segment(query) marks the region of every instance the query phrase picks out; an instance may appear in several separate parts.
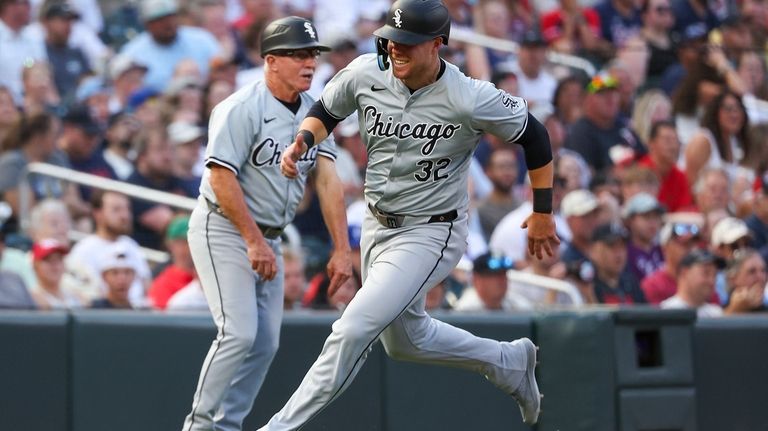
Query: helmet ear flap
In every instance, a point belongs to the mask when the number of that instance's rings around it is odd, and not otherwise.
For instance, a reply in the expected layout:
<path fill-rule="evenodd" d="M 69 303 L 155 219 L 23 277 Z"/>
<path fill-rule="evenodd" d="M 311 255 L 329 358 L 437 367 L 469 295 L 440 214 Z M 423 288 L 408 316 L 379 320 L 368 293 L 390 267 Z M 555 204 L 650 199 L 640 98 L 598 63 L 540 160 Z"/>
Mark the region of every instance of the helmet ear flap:
<path fill-rule="evenodd" d="M 387 47 L 389 40 L 377 36 L 376 41 L 377 55 L 378 65 L 381 71 L 384 71 L 388 69 L 390 64 L 388 57 Z"/>

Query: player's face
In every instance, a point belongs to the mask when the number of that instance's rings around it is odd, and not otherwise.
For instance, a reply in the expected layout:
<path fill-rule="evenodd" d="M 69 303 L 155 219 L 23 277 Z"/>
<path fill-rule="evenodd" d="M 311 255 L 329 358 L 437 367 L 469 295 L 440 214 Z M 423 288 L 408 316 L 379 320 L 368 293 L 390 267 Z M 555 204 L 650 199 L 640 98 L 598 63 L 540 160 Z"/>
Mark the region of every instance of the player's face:
<path fill-rule="evenodd" d="M 415 45 L 404 45 L 390 40 L 387 46 L 394 76 L 404 81 L 421 81 L 432 77 L 427 75 L 433 71 L 438 49 L 441 43 L 441 39 L 437 38 Z"/>
<path fill-rule="evenodd" d="M 302 49 L 300 50 L 295 50 L 279 52 L 274 54 L 275 60 L 275 68 L 279 77 L 292 91 L 301 92 L 307 91 L 310 88 L 320 51 L 316 49 Z"/>

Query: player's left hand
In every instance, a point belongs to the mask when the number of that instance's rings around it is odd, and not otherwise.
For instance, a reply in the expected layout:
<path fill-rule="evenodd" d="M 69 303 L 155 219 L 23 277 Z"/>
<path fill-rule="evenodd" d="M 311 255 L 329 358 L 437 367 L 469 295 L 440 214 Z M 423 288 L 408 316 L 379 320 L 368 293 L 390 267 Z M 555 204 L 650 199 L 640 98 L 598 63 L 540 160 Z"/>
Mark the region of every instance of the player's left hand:
<path fill-rule="evenodd" d="M 559 245 L 560 241 L 556 234 L 554 216 L 551 214 L 532 212 L 530 216 L 521 224 L 521 228 L 528 229 L 528 250 L 529 254 L 534 255 L 539 259 L 543 258 L 542 248 L 550 257 L 554 254 L 553 248 Z"/>
<path fill-rule="evenodd" d="M 308 149 L 303 139 L 303 135 L 299 134 L 293 143 L 285 149 L 281 159 L 281 171 L 284 176 L 292 179 L 298 177 L 298 170 L 297 163 L 299 159 Z"/>
<path fill-rule="evenodd" d="M 327 265 L 327 271 L 330 281 L 328 289 L 328 297 L 333 296 L 340 286 L 350 278 L 352 274 L 352 263 L 350 253 L 349 251 L 334 251 Z"/>

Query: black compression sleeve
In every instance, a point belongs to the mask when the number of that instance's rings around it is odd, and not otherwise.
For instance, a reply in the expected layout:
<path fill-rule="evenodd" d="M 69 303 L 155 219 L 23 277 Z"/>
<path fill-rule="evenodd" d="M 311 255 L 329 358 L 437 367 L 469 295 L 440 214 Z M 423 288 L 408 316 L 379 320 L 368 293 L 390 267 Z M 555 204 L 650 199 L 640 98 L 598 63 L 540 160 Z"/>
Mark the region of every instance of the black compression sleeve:
<path fill-rule="evenodd" d="M 342 119 L 335 118 L 327 111 L 321 101 L 317 100 L 312 106 L 307 113 L 306 117 L 313 117 L 318 119 L 322 122 L 326 129 L 328 135 L 330 135 L 333 130 L 336 126 Z"/>
<path fill-rule="evenodd" d="M 552 151 L 548 133 L 545 127 L 532 115 L 528 113 L 527 127 L 523 134 L 516 142 L 522 146 L 524 150 L 527 168 L 530 170 L 541 168 L 553 160 Z"/>

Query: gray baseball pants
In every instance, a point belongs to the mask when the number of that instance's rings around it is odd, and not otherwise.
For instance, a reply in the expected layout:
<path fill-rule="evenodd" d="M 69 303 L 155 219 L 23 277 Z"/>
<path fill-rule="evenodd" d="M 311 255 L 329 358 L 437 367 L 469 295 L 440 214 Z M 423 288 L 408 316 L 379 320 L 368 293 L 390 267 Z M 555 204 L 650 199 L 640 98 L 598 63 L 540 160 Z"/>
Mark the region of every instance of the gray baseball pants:
<path fill-rule="evenodd" d="M 278 269 L 276 277 L 270 281 L 264 281 L 251 269 L 245 244 L 237 229 L 223 216 L 202 205 L 193 211 L 190 221 L 188 239 L 195 266 L 218 331 L 203 363 L 191 410 L 184 423 L 183 431 L 240 431 L 244 419 L 250 411 L 279 345 L 280 326 L 283 313 L 283 263 L 279 240 L 267 240 L 275 253 Z"/>
<path fill-rule="evenodd" d="M 502 367 L 502 348 L 498 341 L 476 337 L 470 333 L 432 318 L 425 311 L 425 294 L 429 289 L 448 276 L 460 259 L 466 247 L 467 229 L 466 213 L 453 222 L 432 223 L 396 228 L 383 227 L 370 214 L 366 213 L 361 244 L 364 283 L 342 315 L 332 326 L 332 332 L 327 339 L 320 355 L 288 402 L 260 431 L 291 431 L 300 429 L 342 393 L 350 384 L 362 366 L 373 343 L 380 338 L 388 355 L 395 359 L 463 368 L 485 374 L 493 367 Z"/>

